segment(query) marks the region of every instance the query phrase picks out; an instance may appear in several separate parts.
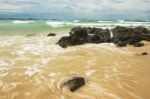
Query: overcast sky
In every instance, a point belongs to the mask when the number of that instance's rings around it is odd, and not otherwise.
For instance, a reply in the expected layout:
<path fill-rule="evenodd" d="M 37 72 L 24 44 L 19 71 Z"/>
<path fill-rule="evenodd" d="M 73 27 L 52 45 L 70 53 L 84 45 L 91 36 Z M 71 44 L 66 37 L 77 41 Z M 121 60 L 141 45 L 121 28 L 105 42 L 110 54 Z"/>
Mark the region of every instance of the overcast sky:
<path fill-rule="evenodd" d="M 150 0 L 0 0 L 0 17 L 8 17 L 27 18 L 42 18 L 59 19 L 57 18 L 66 19 L 150 19 Z"/>

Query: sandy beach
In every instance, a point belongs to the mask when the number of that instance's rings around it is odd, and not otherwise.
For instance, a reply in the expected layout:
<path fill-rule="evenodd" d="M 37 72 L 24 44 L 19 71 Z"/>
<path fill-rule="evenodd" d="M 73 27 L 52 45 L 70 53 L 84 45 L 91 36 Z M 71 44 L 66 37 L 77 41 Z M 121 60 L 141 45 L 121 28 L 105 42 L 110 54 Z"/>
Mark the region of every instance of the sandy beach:
<path fill-rule="evenodd" d="M 62 35 L 58 35 L 54 37 L 48 37 L 44 34 L 30 37 L 22 36 L 1 36 L 0 39 L 0 99 L 47 99 L 51 98 L 52 99 L 105 99 L 149 99 L 150 79 L 149 80 L 150 71 L 149 73 L 150 56 L 141 56 L 140 54 L 145 51 L 150 54 L 150 43 L 145 41 L 145 47 L 136 48 L 132 46 L 122 47 L 123 48 L 117 47 L 112 43 L 92 44 L 87 44 L 70 47 L 64 49 L 59 46 L 55 44 Z M 80 89 L 73 93 L 69 91 L 66 87 L 60 89 L 60 86 L 64 80 L 77 75 L 85 77 L 87 84 Z"/>

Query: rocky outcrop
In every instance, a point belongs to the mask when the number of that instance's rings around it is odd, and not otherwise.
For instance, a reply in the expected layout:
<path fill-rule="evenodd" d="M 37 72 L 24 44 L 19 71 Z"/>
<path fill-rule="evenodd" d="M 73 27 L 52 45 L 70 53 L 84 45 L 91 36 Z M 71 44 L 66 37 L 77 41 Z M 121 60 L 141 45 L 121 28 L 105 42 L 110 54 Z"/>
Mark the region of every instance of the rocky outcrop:
<path fill-rule="evenodd" d="M 66 37 L 68 36 L 63 37 L 59 40 L 57 44 L 59 44 L 61 47 L 66 48 L 68 46 L 79 45 L 87 43 L 99 43 L 110 42 L 111 40 L 111 38 L 110 33 L 108 29 L 94 28 L 88 28 L 74 27 L 74 29 L 73 27 L 69 33 L 70 33 L 70 36 Z"/>
<path fill-rule="evenodd" d="M 50 33 L 46 36 L 56 36 L 56 34 L 54 33 Z"/>
<path fill-rule="evenodd" d="M 113 43 L 117 44 L 117 46 L 119 42 L 119 46 L 121 41 L 123 44 L 120 45 L 125 45 L 124 46 L 128 44 L 130 45 L 134 45 L 136 47 L 145 46 L 141 43 L 139 43 L 140 41 L 145 40 L 149 41 L 150 40 L 150 36 L 148 35 L 150 35 L 150 31 L 147 29 L 143 27 L 142 26 L 133 28 L 125 27 L 118 26 L 113 29 L 112 30 L 113 36 L 112 40 L 113 38 Z"/>
<path fill-rule="evenodd" d="M 128 45 L 126 44 L 132 45 L 136 47 L 144 46 L 144 44 L 143 43 L 139 43 L 143 40 L 150 41 L 150 31 L 147 29 L 141 26 L 133 28 L 127 27 L 117 26 L 111 30 L 107 29 L 95 28 L 87 27 L 81 28 L 83 27 L 75 27 L 71 29 L 70 34 L 71 35 L 63 37 L 58 41 L 57 45 L 58 43 L 61 47 L 66 48 L 67 46 L 82 45 L 80 44 L 91 43 L 108 43 L 112 42 L 118 46 L 118 47 L 122 47 Z"/>
<path fill-rule="evenodd" d="M 63 86 L 67 86 L 71 92 L 73 92 L 77 90 L 81 87 L 85 85 L 85 79 L 82 77 L 74 77 L 69 80 L 65 82 L 64 82 Z"/>

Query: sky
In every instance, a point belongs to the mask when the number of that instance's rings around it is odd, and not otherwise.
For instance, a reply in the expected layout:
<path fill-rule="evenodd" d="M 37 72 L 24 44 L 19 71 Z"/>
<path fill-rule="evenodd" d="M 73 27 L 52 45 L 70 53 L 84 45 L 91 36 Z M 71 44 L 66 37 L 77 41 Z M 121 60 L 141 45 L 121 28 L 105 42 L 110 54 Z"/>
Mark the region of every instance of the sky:
<path fill-rule="evenodd" d="M 97 19 L 106 20 L 125 19 L 141 19 L 150 20 L 150 0 L 0 0 L 0 18 L 29 18 L 48 19 Z"/>

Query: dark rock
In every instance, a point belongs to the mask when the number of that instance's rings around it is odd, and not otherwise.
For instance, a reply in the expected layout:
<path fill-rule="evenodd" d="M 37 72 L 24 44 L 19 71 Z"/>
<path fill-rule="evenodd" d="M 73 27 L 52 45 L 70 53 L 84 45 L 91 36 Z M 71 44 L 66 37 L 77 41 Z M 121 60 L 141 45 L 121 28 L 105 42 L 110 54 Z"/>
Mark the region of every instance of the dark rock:
<path fill-rule="evenodd" d="M 54 33 L 50 33 L 46 36 L 56 36 L 56 34 Z"/>
<path fill-rule="evenodd" d="M 132 39 L 137 38 L 137 37 L 136 33 L 135 33 L 133 28 L 129 28 L 120 26 L 118 26 L 113 29 L 112 30 L 113 36 L 113 40 L 118 39 L 118 40 L 122 40 L 123 41 L 128 40 L 132 38 Z"/>
<path fill-rule="evenodd" d="M 135 42 L 134 47 L 140 47 L 144 46 L 144 43 L 136 43 Z"/>
<path fill-rule="evenodd" d="M 82 77 L 73 77 L 73 78 L 64 83 L 63 86 L 67 86 L 69 89 L 69 90 L 73 92 L 77 90 L 84 85 L 85 85 L 85 79 Z"/>
<path fill-rule="evenodd" d="M 113 42 L 115 44 L 119 47 L 122 47 L 128 45 L 126 44 L 132 45 L 136 47 L 144 46 L 144 44 L 143 43 L 139 43 L 143 40 L 150 41 L 150 31 L 147 29 L 141 26 L 133 28 L 127 27 L 117 26 L 110 31 L 109 29 L 96 28 L 86 27 L 88 28 L 76 27 L 72 28 L 70 32 L 69 31 L 70 35 L 67 37 L 63 37 L 59 40 L 57 44 L 58 44 L 63 47 L 78 45 L 84 44 L 87 43 L 109 43 Z M 111 37 L 111 36 L 111 31 L 113 35 L 113 37 Z"/>
<path fill-rule="evenodd" d="M 148 55 L 148 53 L 147 52 L 144 52 L 140 55 Z"/>
<path fill-rule="evenodd" d="M 70 45 L 70 37 L 65 36 L 63 37 L 59 40 L 57 44 L 58 44 L 63 48 L 68 48 L 66 47 Z"/>
<path fill-rule="evenodd" d="M 111 38 L 110 31 L 107 29 L 95 28 L 93 35 L 94 33 L 94 35 L 90 37 L 89 41 L 90 39 L 90 41 L 87 42 L 91 43 L 99 43 L 110 42 L 111 40 Z"/>
<path fill-rule="evenodd" d="M 140 42 L 142 40 L 134 39 L 130 39 L 126 42 L 130 45 L 134 45 L 136 43 Z"/>
<path fill-rule="evenodd" d="M 127 45 L 127 43 L 122 41 L 119 41 L 116 43 L 117 47 L 123 47 Z"/>
<path fill-rule="evenodd" d="M 70 37 L 70 46 L 74 45 L 78 45 L 86 43 L 87 41 L 88 34 L 87 33 L 86 28 L 76 27 L 75 27 L 71 29 L 69 39 Z"/>

